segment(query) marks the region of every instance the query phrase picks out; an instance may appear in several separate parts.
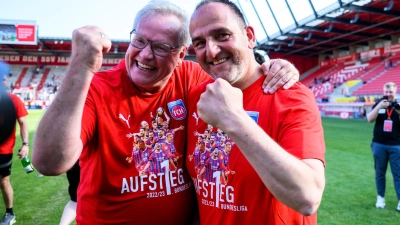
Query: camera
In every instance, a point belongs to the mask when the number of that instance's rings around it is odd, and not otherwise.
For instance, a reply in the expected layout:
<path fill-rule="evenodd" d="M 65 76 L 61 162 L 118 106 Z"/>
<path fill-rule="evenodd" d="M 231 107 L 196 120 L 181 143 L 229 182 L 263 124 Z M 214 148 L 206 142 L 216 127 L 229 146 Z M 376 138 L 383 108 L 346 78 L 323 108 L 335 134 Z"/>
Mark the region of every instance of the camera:
<path fill-rule="evenodd" d="M 396 108 L 394 109 L 400 110 L 400 106 L 396 100 L 394 100 L 394 101 L 390 103 L 389 108 Z M 382 100 L 388 100 L 389 98 L 388 96 L 384 96 L 383 95 Z"/>
<path fill-rule="evenodd" d="M 398 110 L 400 109 L 400 105 L 396 102 L 398 101 L 395 101 L 391 102 L 391 103 L 389 107 L 394 108 Z"/>

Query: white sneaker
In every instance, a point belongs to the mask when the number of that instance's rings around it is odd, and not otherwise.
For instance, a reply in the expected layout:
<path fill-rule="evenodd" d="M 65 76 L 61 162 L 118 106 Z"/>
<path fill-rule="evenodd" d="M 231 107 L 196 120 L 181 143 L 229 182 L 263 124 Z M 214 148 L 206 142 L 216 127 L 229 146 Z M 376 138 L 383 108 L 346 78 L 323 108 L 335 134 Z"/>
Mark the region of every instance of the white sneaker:
<path fill-rule="evenodd" d="M 1 222 L 0 223 L 2 225 L 11 225 L 15 223 L 16 223 L 16 219 L 15 215 L 11 215 L 10 213 L 5 213 Z"/>
<path fill-rule="evenodd" d="M 397 207 L 397 210 L 400 211 L 400 200 Z"/>
<path fill-rule="evenodd" d="M 378 195 L 377 197 L 376 208 L 384 208 L 386 204 L 385 203 L 385 199 L 382 197 Z M 398 210 L 400 210 L 399 208 L 398 206 Z M 400 204 L 399 205 L 400 207 Z"/>

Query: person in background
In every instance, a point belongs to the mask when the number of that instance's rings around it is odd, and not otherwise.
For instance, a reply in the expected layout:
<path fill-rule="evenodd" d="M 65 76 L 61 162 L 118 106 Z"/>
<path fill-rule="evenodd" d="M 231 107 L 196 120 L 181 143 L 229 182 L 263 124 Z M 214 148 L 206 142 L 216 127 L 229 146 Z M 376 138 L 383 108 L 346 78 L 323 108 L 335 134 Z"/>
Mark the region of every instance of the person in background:
<path fill-rule="evenodd" d="M 6 89 L 3 84 L 0 84 L 0 144 L 2 144 L 7 140 L 14 130 L 14 129 L 16 122 L 15 108 L 13 103 L 6 90 Z M 1 60 L 0 61 L 0 75 L 1 79 L 3 74 L 4 76 L 9 71 L 10 67 L 8 64 Z"/>
<path fill-rule="evenodd" d="M 150 125 L 154 111 L 164 121 L 170 118 L 169 127 L 174 128 L 182 127 L 186 129 L 189 90 L 209 78 L 197 63 L 184 60 L 189 44 L 188 19 L 185 12 L 175 5 L 167 1 L 151 1 L 137 13 L 130 36 L 130 45 L 123 60 L 111 70 L 98 72 L 102 64 L 103 54 L 111 49 L 111 41 L 101 28 L 88 26 L 73 31 L 70 63 L 63 82 L 54 100 L 42 118 L 36 131 L 32 161 L 38 171 L 45 175 L 59 175 L 69 170 L 78 159 L 81 170 L 81 176 L 78 192 L 76 222 L 81 225 L 90 224 L 168 224 L 181 225 L 192 224 L 197 213 L 197 206 L 192 182 L 183 163 L 184 156 L 176 160 L 167 154 L 162 153 L 163 139 L 158 140 L 154 145 L 159 151 L 162 161 L 157 162 L 154 155 L 152 164 L 148 164 L 149 155 L 137 150 L 146 138 L 133 135 L 143 129 L 143 121 Z M 267 67 L 270 91 L 285 84 L 289 86 L 298 80 L 298 72 L 289 62 L 281 60 L 266 62 Z M 186 131 L 175 132 L 172 144 L 176 155 L 183 155 L 186 138 Z M 144 172 L 143 165 L 149 165 Z M 140 162 L 133 160 L 136 155 Z M 175 165 L 170 166 L 171 159 Z"/>
<path fill-rule="evenodd" d="M 79 160 L 78 160 L 71 169 L 69 169 L 66 173 L 67 178 L 69 183 L 68 192 L 70 197 L 70 201 L 65 205 L 61 219 L 59 225 L 68 225 L 75 221 L 76 216 L 77 194 L 80 178 L 80 171 Z"/>
<path fill-rule="evenodd" d="M 16 217 L 13 211 L 13 189 L 10 182 L 10 178 L 12 162 L 14 148 L 16 141 L 16 127 L 15 125 L 12 133 L 5 142 L 0 145 L 0 188 L 2 192 L 5 208 L 6 206 L 6 211 L 0 223 L 0 225 L 7 225 L 12 224 L 16 222 Z M 23 102 L 21 101 L 19 97 L 13 94 L 9 93 L 8 94 L 12 101 L 15 108 L 16 116 L 20 129 L 20 133 L 22 144 L 18 153 L 18 157 L 21 159 L 28 156 L 29 148 L 29 135 L 28 126 L 26 121 L 26 117 L 28 113 Z M 3 78 L 3 84 L 5 88 L 7 81 L 7 76 L 2 74 Z"/>
<path fill-rule="evenodd" d="M 325 184 L 325 144 L 321 118 L 312 92 L 298 81 L 288 90 L 279 89 L 272 95 L 263 95 L 259 86 L 263 81 L 262 70 L 254 56 L 253 49 L 256 43 L 254 28 L 246 24 L 242 13 L 233 1 L 223 0 L 203 0 L 197 6 L 190 20 L 190 33 L 196 56 L 200 65 L 212 78 L 191 90 L 189 96 L 188 114 L 198 113 L 199 121 L 193 116 L 188 119 L 188 134 L 187 153 L 192 153 L 197 146 L 198 138 L 195 131 L 202 133 L 210 126 L 215 128 L 212 132 L 221 129 L 233 145 L 228 154 L 224 154 L 214 146 L 199 169 L 188 156 L 186 164 L 195 187 L 200 215 L 200 223 L 206 225 L 224 225 L 243 224 L 306 225 L 317 224 L 316 212 L 321 202 Z"/>
<path fill-rule="evenodd" d="M 400 211 L 400 118 L 399 120 L 400 112 L 400 107 L 396 100 L 397 86 L 394 82 L 388 82 L 383 87 L 383 93 L 384 97 L 375 103 L 370 111 L 367 115 L 367 122 L 375 122 L 373 133 L 373 137 L 371 145 L 372 154 L 374 159 L 375 179 L 377 194 L 376 208 L 384 208 L 385 206 L 386 173 L 389 162 L 394 180 L 394 185 L 398 201 L 397 210 Z"/>

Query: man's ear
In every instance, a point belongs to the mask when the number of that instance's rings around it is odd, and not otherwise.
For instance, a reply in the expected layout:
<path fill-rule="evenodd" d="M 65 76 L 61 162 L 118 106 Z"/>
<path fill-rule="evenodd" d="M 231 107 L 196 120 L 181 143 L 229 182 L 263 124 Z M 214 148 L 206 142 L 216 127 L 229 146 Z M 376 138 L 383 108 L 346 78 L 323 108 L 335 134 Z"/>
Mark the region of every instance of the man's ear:
<path fill-rule="evenodd" d="M 251 26 L 247 26 L 246 25 L 245 30 L 248 40 L 249 43 L 248 46 L 251 50 L 252 49 L 254 48 L 256 44 L 255 31 L 253 27 Z"/>
<path fill-rule="evenodd" d="M 183 48 L 179 53 L 179 58 L 178 62 L 177 67 L 181 65 L 183 61 L 185 56 L 186 56 L 186 51 L 187 53 L 188 48 L 189 47 L 185 46 Z"/>

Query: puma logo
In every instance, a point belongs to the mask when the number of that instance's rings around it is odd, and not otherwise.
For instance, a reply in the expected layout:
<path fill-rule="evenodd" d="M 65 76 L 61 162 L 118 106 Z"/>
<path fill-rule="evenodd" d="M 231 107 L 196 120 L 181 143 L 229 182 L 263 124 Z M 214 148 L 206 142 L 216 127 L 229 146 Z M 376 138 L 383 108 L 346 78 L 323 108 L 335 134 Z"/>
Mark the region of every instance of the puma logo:
<path fill-rule="evenodd" d="M 196 120 L 196 125 L 198 125 L 198 121 L 199 117 L 197 115 L 195 111 L 192 115 Z"/>
<path fill-rule="evenodd" d="M 125 119 L 125 118 L 120 112 L 119 117 L 119 118 L 125 121 L 128 127 L 129 128 L 130 128 L 129 121 L 130 116 L 129 114 L 127 119 Z"/>

